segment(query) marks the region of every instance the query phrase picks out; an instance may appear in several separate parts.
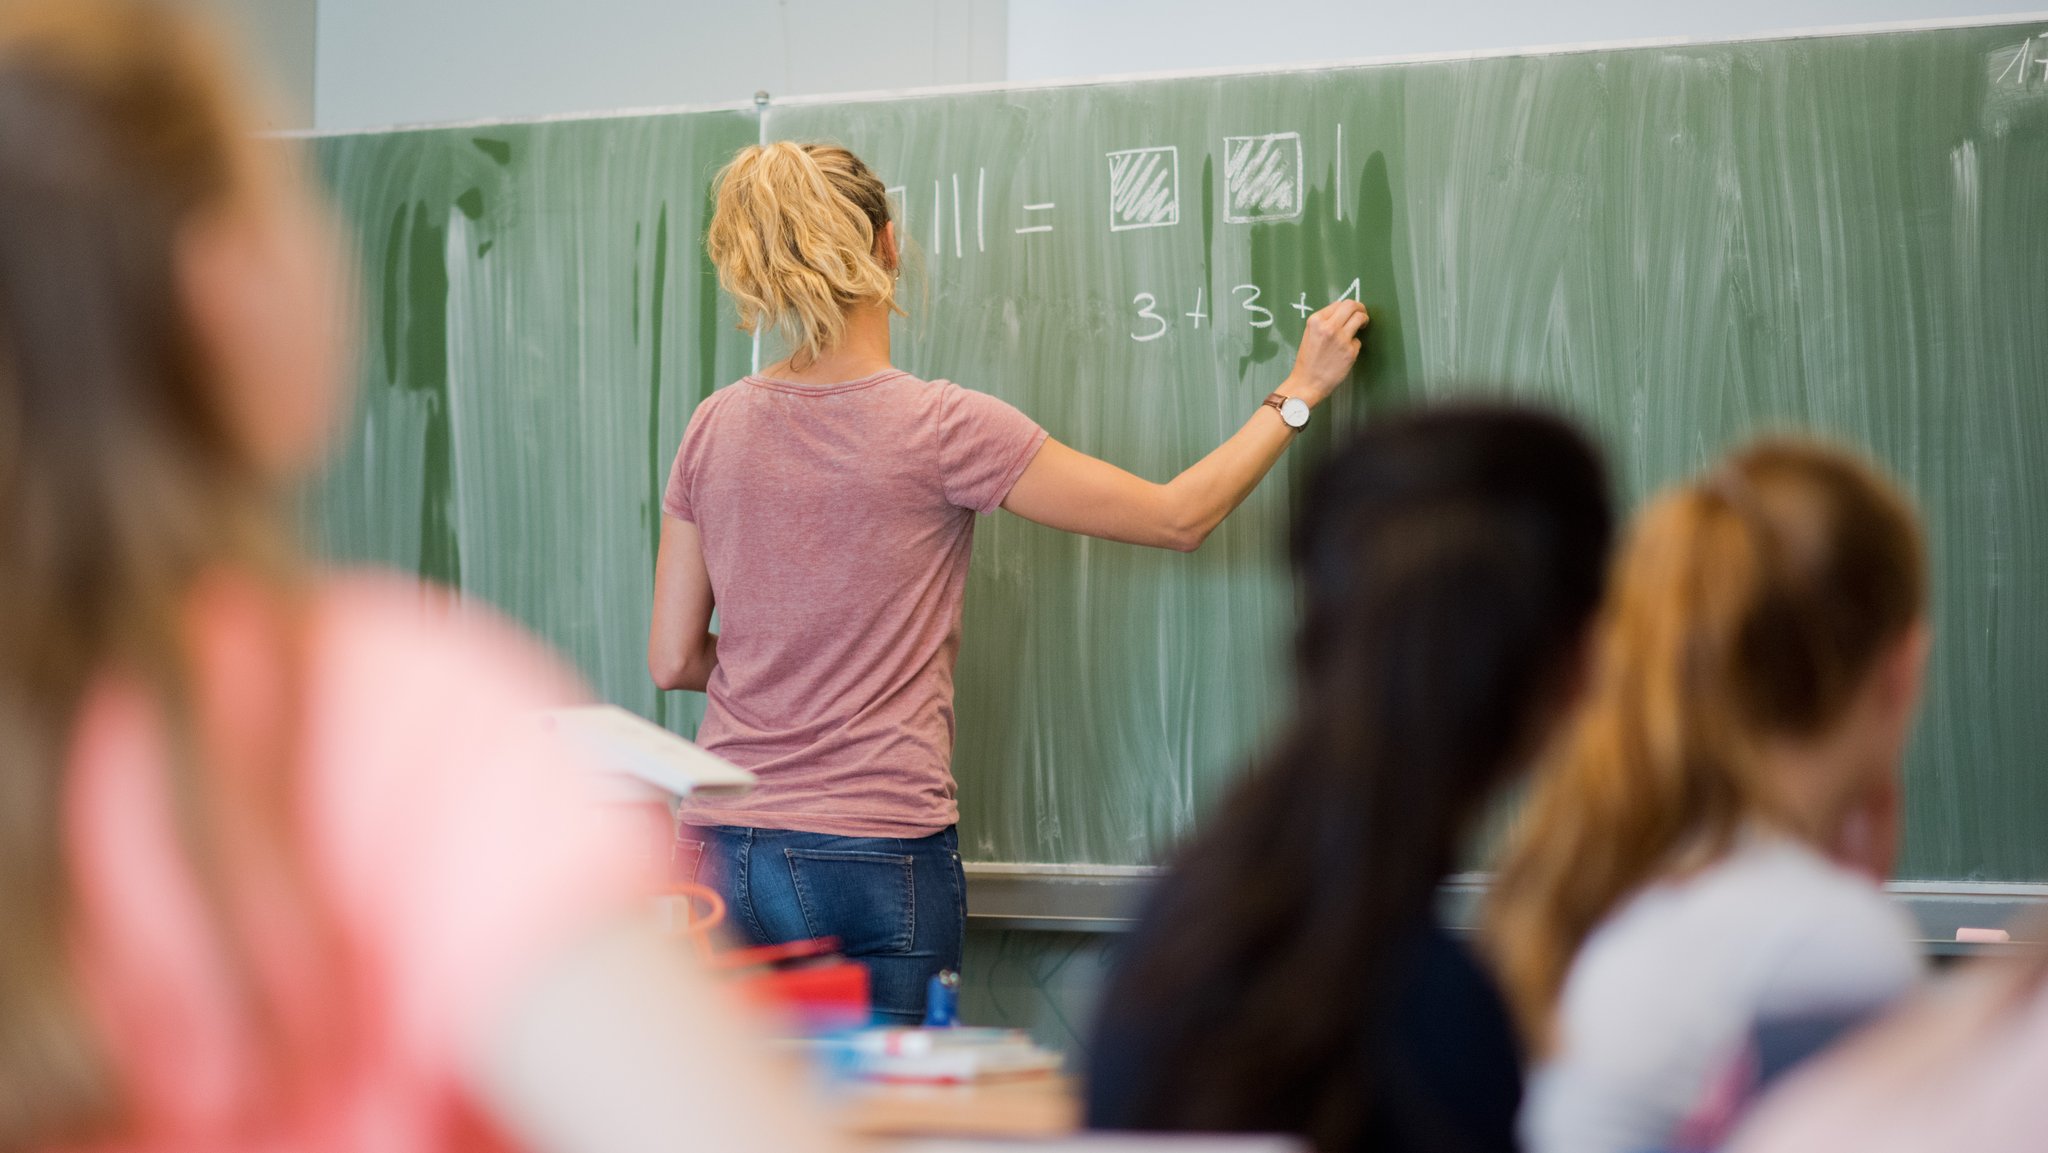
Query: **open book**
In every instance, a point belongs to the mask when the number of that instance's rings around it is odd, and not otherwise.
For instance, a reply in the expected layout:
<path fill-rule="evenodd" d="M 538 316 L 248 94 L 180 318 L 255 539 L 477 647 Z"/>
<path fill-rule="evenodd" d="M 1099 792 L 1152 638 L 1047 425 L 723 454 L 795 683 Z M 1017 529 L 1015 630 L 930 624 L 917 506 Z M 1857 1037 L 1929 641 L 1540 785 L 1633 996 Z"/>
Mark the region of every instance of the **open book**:
<path fill-rule="evenodd" d="M 617 778 L 617 797 L 606 790 L 609 801 L 646 798 L 649 789 L 674 797 L 731 797 L 750 791 L 757 781 L 753 774 L 735 766 L 627 710 L 608 704 L 546 710 L 539 715 L 542 728 L 570 746 L 575 756 L 596 771 Z"/>

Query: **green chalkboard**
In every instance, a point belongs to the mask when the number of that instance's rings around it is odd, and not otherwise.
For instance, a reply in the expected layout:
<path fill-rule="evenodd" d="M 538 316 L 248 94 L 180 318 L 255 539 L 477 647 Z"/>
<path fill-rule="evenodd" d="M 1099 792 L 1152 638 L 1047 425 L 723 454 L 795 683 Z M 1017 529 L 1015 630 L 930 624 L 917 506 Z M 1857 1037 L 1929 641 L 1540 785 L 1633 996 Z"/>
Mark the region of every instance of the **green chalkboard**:
<path fill-rule="evenodd" d="M 689 730 L 702 712 L 702 697 L 657 693 L 645 670 L 646 635 L 661 485 L 690 413 L 705 394 L 747 371 L 752 345 L 737 333 L 702 247 L 711 176 L 733 152 L 759 136 L 753 113 L 711 113 L 326 137 L 313 141 L 315 158 L 356 238 L 362 293 L 359 397 L 349 436 L 307 506 L 314 535 L 340 560 L 384 563 L 454 586 L 517 617 L 574 659 L 602 697 Z"/>
<path fill-rule="evenodd" d="M 709 114 L 326 139 L 318 149 L 343 206 L 362 227 L 368 327 L 363 413 L 314 514 L 341 554 L 386 560 L 456 583 L 525 619 L 574 655 L 606 696 L 689 730 L 682 702 L 658 703 L 640 668 L 658 482 L 694 400 L 743 372 L 747 356 L 700 256 L 705 181 L 721 157 L 756 134 L 850 144 L 892 185 L 913 257 L 898 363 L 1008 398 L 1071 444 L 1163 479 L 1225 437 L 1285 373 L 1305 310 L 1355 290 L 1375 316 L 1362 376 L 1203 551 L 1188 557 L 1066 537 L 1000 514 L 982 522 L 969 594 L 957 700 L 963 846 L 976 860 L 1143 864 L 1195 823 L 1284 711 L 1291 592 L 1278 560 L 1286 516 L 1306 469 L 1343 429 L 1388 406 L 1475 389 L 1541 398 L 1575 411 L 1603 432 L 1628 496 L 1637 497 L 1760 429 L 1814 428 L 1858 443 L 1891 465 L 1925 504 L 1936 569 L 1938 642 L 1928 707 L 1910 759 L 1907 878 L 2048 880 L 2048 585 L 2048 264 L 2048 26 L 2009 26 L 1570 53 L 772 106 L 765 116 Z"/>
<path fill-rule="evenodd" d="M 1162 478 L 1226 435 L 1284 373 L 1306 307 L 1323 305 L 1355 284 L 1374 316 L 1365 380 L 1206 550 L 1189 558 L 1086 542 L 998 518 L 979 540 L 958 686 L 963 841 L 981 859 L 1137 863 L 1188 826 L 1280 712 L 1288 591 L 1273 558 L 1301 470 L 1338 426 L 1378 407 L 1479 385 L 1559 402 L 1601 429 L 1631 496 L 1695 468 L 1747 433 L 1785 425 L 1816 428 L 1864 445 L 1898 471 L 1926 506 L 1938 581 L 1938 646 L 1928 710 L 1911 758 L 1906 877 L 2043 880 L 2048 872 L 2048 442 L 2048 40 L 2033 26 L 1607 51 L 781 107 L 768 115 L 771 136 L 846 142 L 902 191 L 904 223 L 928 265 L 928 297 L 901 334 L 900 363 L 1003 395 L 1075 445 Z"/>

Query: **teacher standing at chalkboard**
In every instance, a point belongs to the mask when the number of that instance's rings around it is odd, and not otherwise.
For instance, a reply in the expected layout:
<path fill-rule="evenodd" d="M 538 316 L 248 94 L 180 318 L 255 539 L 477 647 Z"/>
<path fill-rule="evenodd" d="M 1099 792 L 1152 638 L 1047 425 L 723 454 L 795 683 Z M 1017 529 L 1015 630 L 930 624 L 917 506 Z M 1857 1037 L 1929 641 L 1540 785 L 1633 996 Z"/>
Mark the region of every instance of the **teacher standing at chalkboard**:
<path fill-rule="evenodd" d="M 723 891 L 736 929 L 758 945 L 829 936 L 869 968 L 877 1016 L 895 1024 L 919 1020 L 930 974 L 960 965 L 966 911 L 955 827 L 953 680 L 975 516 L 1002 509 L 1057 529 L 1142 545 L 1192 551 L 1250 493 L 1355 363 L 1366 310 L 1346 299 L 1310 316 L 1292 372 L 1230 439 L 1166 484 L 1152 483 L 1059 443 L 1014 406 L 949 382 L 920 380 L 890 363 L 899 249 L 882 181 L 841 147 L 779 143 L 743 149 L 719 176 L 707 248 L 748 332 L 777 331 L 793 351 L 787 358 L 712 395 L 692 415 L 666 489 L 649 650 L 650 673 L 661 688 L 709 693 L 698 743 L 759 775 L 759 788 L 733 803 L 686 805 L 675 839 L 679 871 Z"/>

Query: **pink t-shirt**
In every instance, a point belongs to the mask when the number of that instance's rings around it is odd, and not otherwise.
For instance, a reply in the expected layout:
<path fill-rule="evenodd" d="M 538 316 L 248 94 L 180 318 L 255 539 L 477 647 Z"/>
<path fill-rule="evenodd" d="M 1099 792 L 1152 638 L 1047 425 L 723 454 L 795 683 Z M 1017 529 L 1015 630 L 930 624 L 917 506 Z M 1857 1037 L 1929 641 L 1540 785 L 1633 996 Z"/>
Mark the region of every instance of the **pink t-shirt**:
<path fill-rule="evenodd" d="M 261 1136 L 240 1131 L 269 1052 L 243 1022 L 190 862 L 173 824 L 160 713 L 132 686 L 110 678 L 86 700 L 70 755 L 66 837 L 81 899 L 77 953 L 87 998 L 136 1107 L 136 1133 L 111 1148 L 138 1151 L 278 1149 L 399 1153 L 504 1147 L 463 1089 L 458 1067 L 519 985 L 600 918 L 618 916 L 641 891 L 641 865 L 617 845 L 530 710 L 579 700 L 577 685 L 513 631 L 395 580 L 349 579 L 317 593 L 307 630 L 295 760 L 297 840 L 315 902 L 350 956 L 348 1004 L 327 1003 L 334 988 L 314 985 L 303 933 L 252 931 L 253 980 L 278 995 L 284 1036 L 321 1036 L 346 1012 L 356 1044 L 303 1070 L 317 1091 L 305 1115 Z M 278 771 L 271 721 L 287 713 L 274 614 L 248 584 L 223 578 L 198 598 L 192 613 L 199 719 L 212 751 L 205 768 L 227 776 Z M 263 906 L 266 876 L 235 868 L 232 845 L 220 851 L 233 896 Z"/>
<path fill-rule="evenodd" d="M 847 836 L 922 837 L 958 820 L 950 765 L 954 734 L 953 679 L 975 515 L 996 510 L 1046 439 L 1045 431 L 1014 407 L 983 393 L 891 371 L 839 385 L 808 386 L 751 376 L 712 395 L 696 409 L 676 458 L 664 501 L 666 514 L 697 524 L 719 615 L 719 651 L 698 744 L 760 775 L 759 787 L 734 803 L 691 803 L 684 816 L 694 824 L 759 826 Z"/>

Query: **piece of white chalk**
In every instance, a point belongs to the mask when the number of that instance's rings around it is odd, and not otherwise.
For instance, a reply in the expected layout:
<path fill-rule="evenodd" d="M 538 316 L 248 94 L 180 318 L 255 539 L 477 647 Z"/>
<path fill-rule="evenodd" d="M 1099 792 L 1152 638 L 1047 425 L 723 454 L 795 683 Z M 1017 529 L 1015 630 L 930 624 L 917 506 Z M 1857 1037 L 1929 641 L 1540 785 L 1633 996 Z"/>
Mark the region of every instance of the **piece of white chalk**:
<path fill-rule="evenodd" d="M 2010 943 L 2011 937 L 2007 930 L 1999 929 L 1961 927 L 1956 930 L 1955 941 L 1963 943 L 1990 944 Z"/>

